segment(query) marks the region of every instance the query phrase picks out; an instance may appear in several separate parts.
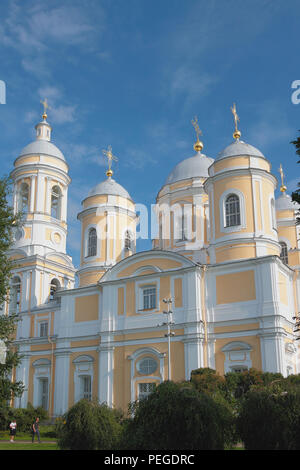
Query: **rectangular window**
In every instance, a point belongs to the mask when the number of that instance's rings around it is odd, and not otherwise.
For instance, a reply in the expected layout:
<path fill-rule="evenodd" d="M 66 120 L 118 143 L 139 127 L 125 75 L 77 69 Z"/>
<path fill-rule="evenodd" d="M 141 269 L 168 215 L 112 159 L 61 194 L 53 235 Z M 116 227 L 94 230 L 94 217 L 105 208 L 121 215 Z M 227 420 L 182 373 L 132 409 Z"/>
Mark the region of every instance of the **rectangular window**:
<path fill-rule="evenodd" d="M 91 376 L 82 376 L 81 379 L 81 398 L 89 400 L 91 400 L 92 395 L 91 392 Z"/>
<path fill-rule="evenodd" d="M 154 286 L 150 286 L 148 287 L 143 289 L 143 309 L 146 310 L 152 309 L 156 308 L 156 287 Z"/>
<path fill-rule="evenodd" d="M 147 397 L 155 390 L 156 385 L 153 381 L 152 383 L 140 383 L 139 385 L 138 392 L 138 396 L 139 400 L 143 399 Z"/>
<path fill-rule="evenodd" d="M 43 378 L 39 380 L 40 390 L 40 401 L 39 399 L 40 405 L 41 407 L 46 410 L 48 409 L 48 378 Z"/>
<path fill-rule="evenodd" d="M 40 337 L 47 337 L 48 335 L 48 322 L 40 322 Z"/>

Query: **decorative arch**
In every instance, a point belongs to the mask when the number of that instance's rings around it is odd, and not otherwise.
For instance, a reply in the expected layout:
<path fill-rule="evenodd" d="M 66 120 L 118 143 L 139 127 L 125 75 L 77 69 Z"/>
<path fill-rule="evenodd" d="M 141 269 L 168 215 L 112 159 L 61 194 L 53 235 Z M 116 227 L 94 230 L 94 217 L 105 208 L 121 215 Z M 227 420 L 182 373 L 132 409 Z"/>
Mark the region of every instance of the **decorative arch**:
<path fill-rule="evenodd" d="M 131 375 L 130 379 L 131 385 L 131 401 L 135 401 L 137 399 L 136 392 L 136 387 L 137 383 L 154 383 L 152 384 L 161 383 L 164 379 L 164 363 L 165 353 L 162 353 L 155 348 L 149 347 L 144 347 L 136 350 L 134 353 L 126 358 L 131 361 Z M 137 369 L 137 365 L 139 360 L 147 357 L 154 358 L 157 362 L 158 367 L 154 375 L 148 375 L 136 374 Z M 151 380 L 151 382 L 148 381 Z"/>
<path fill-rule="evenodd" d="M 233 341 L 227 344 L 220 350 L 225 354 L 224 369 L 224 373 L 237 371 L 238 370 L 246 370 L 252 368 L 251 351 L 253 350 L 252 346 L 245 342 L 237 341 Z"/>
<path fill-rule="evenodd" d="M 55 293 L 61 288 L 61 285 L 58 279 L 56 278 L 52 278 L 50 285 L 49 301 L 54 300 Z"/>

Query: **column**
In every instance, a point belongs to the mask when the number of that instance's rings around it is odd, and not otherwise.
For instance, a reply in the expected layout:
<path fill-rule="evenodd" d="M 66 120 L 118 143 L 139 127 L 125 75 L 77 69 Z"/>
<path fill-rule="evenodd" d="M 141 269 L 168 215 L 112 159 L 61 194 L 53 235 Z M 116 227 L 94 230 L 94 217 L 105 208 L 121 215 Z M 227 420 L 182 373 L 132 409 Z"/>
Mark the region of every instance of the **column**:
<path fill-rule="evenodd" d="M 98 350 L 99 354 L 99 362 L 98 360 L 99 367 L 99 371 L 98 375 L 99 379 L 98 386 L 98 393 L 100 402 L 106 402 L 109 407 L 113 407 L 113 382 L 114 346 L 108 344 L 102 346 L 100 345 Z"/>
<path fill-rule="evenodd" d="M 56 362 L 54 382 L 54 395 L 53 412 L 54 416 L 60 416 L 68 410 L 69 406 L 69 381 L 73 379 L 70 376 L 70 360 L 71 350 L 67 349 L 61 349 L 55 351 Z"/>

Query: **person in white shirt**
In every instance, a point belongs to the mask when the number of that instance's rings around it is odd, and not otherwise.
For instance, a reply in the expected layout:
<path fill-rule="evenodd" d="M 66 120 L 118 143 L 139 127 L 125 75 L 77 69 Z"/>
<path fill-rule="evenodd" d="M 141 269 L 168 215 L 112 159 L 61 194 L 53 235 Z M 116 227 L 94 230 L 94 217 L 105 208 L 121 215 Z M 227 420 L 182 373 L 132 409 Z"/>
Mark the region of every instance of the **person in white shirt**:
<path fill-rule="evenodd" d="M 9 426 L 10 430 L 10 442 L 14 442 L 14 440 L 15 438 L 17 425 L 15 419 L 13 419 Z"/>

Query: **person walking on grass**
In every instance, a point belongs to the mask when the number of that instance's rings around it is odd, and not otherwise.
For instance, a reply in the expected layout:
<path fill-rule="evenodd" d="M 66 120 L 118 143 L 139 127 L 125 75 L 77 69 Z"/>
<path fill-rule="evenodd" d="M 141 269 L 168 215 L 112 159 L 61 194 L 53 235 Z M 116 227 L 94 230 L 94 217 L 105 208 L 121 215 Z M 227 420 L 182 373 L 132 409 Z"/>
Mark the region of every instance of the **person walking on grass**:
<path fill-rule="evenodd" d="M 10 430 L 10 442 L 14 442 L 14 440 L 15 438 L 17 425 L 15 419 L 13 419 L 9 426 Z"/>
<path fill-rule="evenodd" d="M 39 419 L 38 416 L 32 426 L 32 444 L 34 441 L 35 434 L 36 435 L 39 443 L 41 443 L 40 439 L 39 424 Z"/>

